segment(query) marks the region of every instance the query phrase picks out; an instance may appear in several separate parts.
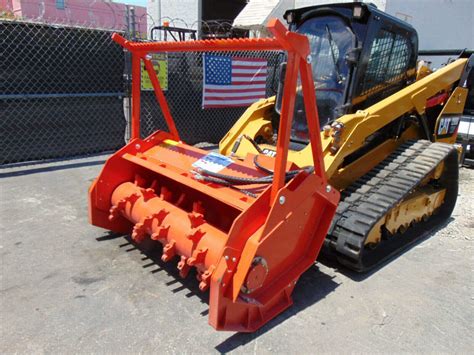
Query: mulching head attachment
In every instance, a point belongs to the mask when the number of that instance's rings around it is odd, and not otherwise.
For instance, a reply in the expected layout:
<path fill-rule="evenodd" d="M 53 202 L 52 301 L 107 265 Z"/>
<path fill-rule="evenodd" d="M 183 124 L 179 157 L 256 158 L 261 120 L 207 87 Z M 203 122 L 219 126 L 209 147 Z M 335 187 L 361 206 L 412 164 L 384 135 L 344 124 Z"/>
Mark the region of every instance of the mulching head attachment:
<path fill-rule="evenodd" d="M 162 262 L 175 262 L 181 276 L 186 277 L 191 268 L 196 268 L 199 287 L 203 291 L 210 289 L 209 309 L 209 322 L 215 329 L 251 332 L 257 329 L 292 304 L 291 293 L 300 275 L 314 263 L 333 217 L 339 198 L 339 193 L 328 185 L 325 176 L 318 133 L 311 136 L 315 169 L 302 169 L 287 162 L 288 141 L 295 96 L 297 75 L 299 70 L 305 96 L 308 120 L 314 127 L 319 127 L 310 65 L 307 60 L 309 49 L 306 37 L 288 32 L 280 22 L 274 21 L 268 26 L 276 38 L 178 42 L 144 43 L 127 42 L 117 34 L 113 39 L 132 53 L 134 79 L 132 85 L 132 138 L 130 143 L 110 157 L 89 190 L 89 213 L 91 224 L 117 232 L 129 233 L 134 241 L 139 243 L 148 238 L 163 244 Z M 149 52 L 178 51 L 288 50 L 287 72 L 276 158 L 258 156 L 258 165 L 250 154 L 245 161 L 235 160 L 188 145 L 180 141 L 165 99 L 148 58 Z M 144 62 L 171 132 L 158 131 L 145 139 L 139 138 L 140 90 L 140 61 Z"/>

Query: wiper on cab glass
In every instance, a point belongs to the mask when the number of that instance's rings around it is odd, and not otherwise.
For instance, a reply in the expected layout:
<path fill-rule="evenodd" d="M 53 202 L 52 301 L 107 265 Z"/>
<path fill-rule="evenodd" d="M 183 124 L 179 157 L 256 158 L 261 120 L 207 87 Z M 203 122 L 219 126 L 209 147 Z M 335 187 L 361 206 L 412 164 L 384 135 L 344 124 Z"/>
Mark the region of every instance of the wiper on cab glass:
<path fill-rule="evenodd" d="M 328 25 L 325 26 L 328 35 L 330 50 L 331 50 L 331 54 L 335 69 L 338 82 L 340 83 L 343 81 L 342 78 L 341 74 L 340 74 L 338 65 L 336 59 L 333 45 L 335 45 L 334 41 L 333 40 L 332 34 L 330 30 Z"/>

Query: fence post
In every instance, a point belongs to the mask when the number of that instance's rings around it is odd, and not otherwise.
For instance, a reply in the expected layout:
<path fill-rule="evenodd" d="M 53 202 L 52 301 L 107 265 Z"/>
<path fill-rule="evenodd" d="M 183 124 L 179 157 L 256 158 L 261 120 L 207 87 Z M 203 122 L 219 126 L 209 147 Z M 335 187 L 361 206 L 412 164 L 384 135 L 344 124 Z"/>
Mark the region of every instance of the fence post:
<path fill-rule="evenodd" d="M 141 80 L 141 60 L 139 54 L 132 54 L 132 89 L 131 106 L 132 110 L 131 123 L 131 139 L 141 138 L 140 125 L 140 118 Z"/>
<path fill-rule="evenodd" d="M 132 40 L 136 40 L 136 23 L 137 25 L 135 14 L 135 9 L 134 7 L 130 7 L 130 18 L 131 32 Z"/>
<path fill-rule="evenodd" d="M 132 118 L 131 95 L 131 88 L 132 70 L 131 55 L 128 51 L 124 50 L 124 72 L 123 76 L 124 84 L 124 88 L 125 94 L 123 106 L 125 119 L 126 119 L 126 127 L 124 137 L 126 144 L 131 138 L 131 126 Z M 126 4 L 125 11 L 125 36 L 127 39 L 131 39 L 131 35 L 130 6 Z"/>

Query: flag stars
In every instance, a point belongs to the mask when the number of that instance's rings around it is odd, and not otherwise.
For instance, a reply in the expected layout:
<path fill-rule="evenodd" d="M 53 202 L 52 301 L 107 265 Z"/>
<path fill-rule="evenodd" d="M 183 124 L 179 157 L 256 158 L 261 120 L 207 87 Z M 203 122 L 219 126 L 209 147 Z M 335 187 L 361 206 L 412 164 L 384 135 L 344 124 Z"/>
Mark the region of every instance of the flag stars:
<path fill-rule="evenodd" d="M 206 84 L 217 85 L 227 85 L 231 84 L 232 76 L 232 61 L 231 57 L 205 55 L 205 68 L 206 74 L 205 76 Z"/>

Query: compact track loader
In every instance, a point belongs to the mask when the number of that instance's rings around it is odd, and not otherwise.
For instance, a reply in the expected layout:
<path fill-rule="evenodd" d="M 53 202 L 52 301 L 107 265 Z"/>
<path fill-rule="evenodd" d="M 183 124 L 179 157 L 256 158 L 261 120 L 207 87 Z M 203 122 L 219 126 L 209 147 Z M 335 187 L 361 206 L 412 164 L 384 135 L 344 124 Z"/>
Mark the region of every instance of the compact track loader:
<path fill-rule="evenodd" d="M 309 39 L 313 67 L 312 78 L 315 84 L 320 127 L 308 123 L 302 92 L 298 86 L 291 129 L 288 160 L 300 167 L 311 165 L 312 149 L 308 137 L 315 132 L 321 136 L 325 173 L 330 184 L 341 192 L 341 199 L 324 244 L 322 252 L 354 270 L 364 271 L 373 267 L 445 223 L 454 208 L 458 189 L 458 155 L 453 145 L 462 116 L 470 83 L 468 79 L 474 62 L 474 58 L 460 58 L 433 72 L 417 58 L 417 33 L 411 26 L 378 10 L 374 6 L 360 3 L 315 6 L 287 11 L 284 15 L 291 31 L 306 35 Z M 276 96 L 253 104 L 236 123 L 220 143 L 220 152 L 234 158 L 244 158 L 250 153 L 274 156 L 282 102 L 287 83 L 284 75 L 286 67 L 282 64 L 279 89 Z"/>
<path fill-rule="evenodd" d="M 163 245 L 162 261 L 175 261 L 182 277 L 195 273 L 202 291 L 209 289 L 209 323 L 218 330 L 254 331 L 291 305 L 291 294 L 298 279 L 315 261 L 323 245 L 346 264 L 357 269 L 366 269 L 420 235 L 421 231 L 436 226 L 451 213 L 457 194 L 457 153 L 448 143 L 454 140 L 466 94 L 461 82 L 468 60 L 461 59 L 428 76 L 415 69 L 416 37 L 414 30 L 363 4 L 295 10 L 287 13 L 290 31 L 276 19 L 267 26 L 273 38 L 215 40 L 179 42 L 131 42 L 114 33 L 113 39 L 132 54 L 132 138 L 128 144 L 110 157 L 89 189 L 89 216 L 91 224 L 116 232 L 129 234 L 137 244 L 147 238 Z M 260 101 L 252 105 L 220 143 L 221 155 L 182 143 L 150 59 L 150 54 L 156 52 L 236 51 L 285 51 L 287 60 L 281 71 L 281 85 L 277 97 Z M 142 63 L 146 68 L 170 132 L 158 131 L 146 138 L 140 138 L 140 80 Z M 389 54 L 370 57 L 383 48 L 397 48 Z M 381 27 L 388 34 L 378 35 Z"/>

